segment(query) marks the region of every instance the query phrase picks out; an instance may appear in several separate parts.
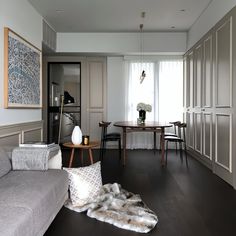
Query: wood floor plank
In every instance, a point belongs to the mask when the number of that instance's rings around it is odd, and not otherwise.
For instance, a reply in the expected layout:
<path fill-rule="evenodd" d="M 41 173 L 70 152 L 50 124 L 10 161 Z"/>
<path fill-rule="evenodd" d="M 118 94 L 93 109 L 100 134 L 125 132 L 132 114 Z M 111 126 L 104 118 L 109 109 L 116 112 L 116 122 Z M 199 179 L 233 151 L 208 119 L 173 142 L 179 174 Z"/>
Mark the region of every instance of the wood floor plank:
<path fill-rule="evenodd" d="M 230 236 L 236 235 L 236 191 L 230 186 L 197 161 L 189 156 L 188 168 L 184 160 L 181 162 L 180 156 L 173 151 L 168 152 L 168 167 L 161 167 L 160 162 L 160 153 L 154 154 L 152 150 L 132 150 L 128 151 L 127 165 L 124 168 L 120 162 L 117 150 L 108 150 L 105 155 L 102 165 L 102 171 L 103 183 L 111 183 L 118 182 L 126 189 L 131 192 L 140 194 L 145 203 L 158 215 L 159 222 L 155 228 L 147 235 L 158 236 L 172 236 L 176 235 L 183 236 Z M 108 235 L 131 236 L 140 234 L 131 231 L 123 230 L 111 225 L 87 217 L 85 213 L 77 213 L 69 210 L 63 207 L 49 228 L 45 235 L 50 236 L 78 235 L 87 236 L 95 235 L 97 236 Z M 63 166 L 68 165 L 69 154 L 68 150 L 63 150 Z M 82 165 L 78 157 L 74 162 L 76 167 Z M 98 160 L 98 151 L 94 151 L 94 159 Z M 85 157 L 85 161 L 89 165 L 89 160 Z"/>

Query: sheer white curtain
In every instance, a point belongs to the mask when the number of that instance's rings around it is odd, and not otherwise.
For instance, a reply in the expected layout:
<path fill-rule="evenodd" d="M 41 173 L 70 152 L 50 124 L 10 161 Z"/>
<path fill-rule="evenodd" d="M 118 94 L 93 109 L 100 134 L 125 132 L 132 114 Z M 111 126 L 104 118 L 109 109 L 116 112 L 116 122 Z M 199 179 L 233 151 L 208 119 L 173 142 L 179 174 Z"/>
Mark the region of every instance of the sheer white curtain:
<path fill-rule="evenodd" d="M 143 62 L 142 64 L 139 62 L 127 62 L 126 67 L 126 82 L 127 82 L 126 86 L 127 90 L 126 93 L 126 120 L 131 121 L 137 121 L 138 115 L 137 104 L 141 102 L 150 104 L 154 109 L 155 105 L 155 78 L 154 63 L 149 63 Z M 146 148 L 150 149 L 153 148 L 153 134 L 149 133 L 130 133 L 127 137 L 127 147 L 132 149 L 137 148 Z M 146 112 L 146 120 L 155 120 L 155 112 Z M 146 74 L 146 77 L 141 85 L 139 80 L 142 70 L 145 70 Z"/>
<path fill-rule="evenodd" d="M 138 112 L 136 108 L 138 103 L 142 102 L 150 104 L 152 107 L 152 112 L 146 112 L 146 121 L 151 120 L 167 122 L 180 119 L 180 114 L 182 114 L 183 86 L 183 69 L 182 61 L 170 61 L 148 62 L 142 62 L 144 63 L 128 61 L 126 63 L 126 106 L 125 113 L 126 120 L 133 121 L 137 121 L 138 116 Z M 153 148 L 153 133 L 130 133 L 127 137 L 127 147 L 132 149 L 137 148 L 145 148 L 149 149 Z M 146 77 L 141 85 L 140 83 L 140 76 L 143 69 L 146 71 Z"/>

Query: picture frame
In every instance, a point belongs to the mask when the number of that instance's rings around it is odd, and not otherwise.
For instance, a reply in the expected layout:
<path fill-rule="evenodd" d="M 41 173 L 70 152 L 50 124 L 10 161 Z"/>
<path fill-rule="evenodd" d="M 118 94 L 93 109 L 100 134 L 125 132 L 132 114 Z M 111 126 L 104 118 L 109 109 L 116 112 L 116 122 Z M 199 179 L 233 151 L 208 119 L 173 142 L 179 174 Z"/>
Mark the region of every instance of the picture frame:
<path fill-rule="evenodd" d="M 42 108 L 42 51 L 12 30 L 4 26 L 4 108 Z"/>

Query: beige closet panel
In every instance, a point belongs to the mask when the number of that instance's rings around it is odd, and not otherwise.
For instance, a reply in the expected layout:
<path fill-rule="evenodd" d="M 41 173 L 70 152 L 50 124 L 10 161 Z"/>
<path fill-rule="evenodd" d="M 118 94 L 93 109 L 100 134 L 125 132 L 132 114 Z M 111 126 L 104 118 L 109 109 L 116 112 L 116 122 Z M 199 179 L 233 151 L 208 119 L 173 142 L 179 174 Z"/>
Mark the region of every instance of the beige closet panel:
<path fill-rule="evenodd" d="M 103 120 L 103 112 L 98 112 L 94 111 L 89 113 L 90 127 L 90 139 L 93 140 L 100 140 L 101 136 L 101 128 L 100 128 L 98 123 Z"/>
<path fill-rule="evenodd" d="M 103 97 L 104 89 L 103 91 L 104 84 L 103 77 L 103 62 L 90 62 L 88 63 L 89 71 L 89 94 L 90 108 L 103 108 L 104 104 L 103 103 Z"/>
<path fill-rule="evenodd" d="M 189 89 L 190 93 L 189 95 L 190 107 L 193 107 L 194 105 L 194 67 L 193 54 L 194 56 L 193 52 L 190 52 L 189 55 Z"/>
<path fill-rule="evenodd" d="M 216 114 L 216 124 L 215 131 L 216 135 L 215 148 L 215 163 L 229 172 L 232 172 L 232 132 L 231 134 L 232 126 L 232 119 L 231 115 L 225 114 Z"/>
<path fill-rule="evenodd" d="M 187 73 L 185 75 L 185 92 L 186 90 L 185 95 L 186 95 L 185 100 L 186 101 L 185 104 L 186 108 L 190 107 L 190 79 L 189 81 L 190 75 L 190 58 L 188 54 L 186 57 L 186 70 L 183 72 Z"/>
<path fill-rule="evenodd" d="M 194 58 L 195 64 L 195 68 L 194 85 L 194 107 L 201 107 L 201 95 L 202 89 L 201 89 L 202 71 L 202 45 L 200 44 L 195 50 Z"/>
<path fill-rule="evenodd" d="M 103 120 L 106 120 L 106 58 L 100 57 L 96 57 L 92 58 L 89 58 L 87 64 L 88 71 L 87 69 L 88 81 L 89 83 L 87 89 L 88 106 L 87 113 L 87 130 L 91 140 L 100 140 L 101 134 L 101 129 L 99 126 L 99 122 Z"/>
<path fill-rule="evenodd" d="M 0 147 L 17 146 L 18 146 L 20 142 L 21 144 L 21 133 L 19 132 L 15 132 L 13 133 L 9 133 L 1 135 L 0 136 Z"/>
<path fill-rule="evenodd" d="M 212 114 L 210 113 L 203 113 L 203 155 L 207 158 L 211 160 L 212 160 Z"/>
<path fill-rule="evenodd" d="M 216 30 L 216 106 L 219 107 L 231 107 L 232 105 L 232 17 L 229 18 L 229 19 Z"/>
<path fill-rule="evenodd" d="M 200 153 L 201 155 L 202 151 L 202 116 L 201 118 L 202 113 L 200 112 L 198 113 L 194 113 L 194 126 L 195 140 L 195 144 L 194 146 L 196 151 Z"/>
<path fill-rule="evenodd" d="M 31 129 L 23 131 L 22 139 L 22 143 L 26 142 L 35 141 L 41 141 L 42 139 L 43 133 L 42 128 L 34 128 L 36 129 Z"/>
<path fill-rule="evenodd" d="M 189 112 L 186 112 L 186 116 L 187 128 L 188 126 L 187 131 L 187 144 L 190 148 L 194 149 L 194 126 L 193 113 Z"/>
<path fill-rule="evenodd" d="M 203 100 L 203 106 L 206 107 L 211 107 L 212 105 L 212 86 L 213 88 L 212 79 L 212 37 L 211 35 L 205 40 L 204 40 L 203 59 Z"/>

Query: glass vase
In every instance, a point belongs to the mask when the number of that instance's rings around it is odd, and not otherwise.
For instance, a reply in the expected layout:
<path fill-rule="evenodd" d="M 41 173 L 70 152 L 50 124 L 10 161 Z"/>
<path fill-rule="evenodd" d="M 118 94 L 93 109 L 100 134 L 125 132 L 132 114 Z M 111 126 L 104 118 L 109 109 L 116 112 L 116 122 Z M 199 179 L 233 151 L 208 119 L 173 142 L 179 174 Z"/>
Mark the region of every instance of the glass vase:
<path fill-rule="evenodd" d="M 139 113 L 139 117 L 140 123 L 144 124 L 145 123 L 146 115 L 146 111 L 144 110 L 140 110 Z"/>

